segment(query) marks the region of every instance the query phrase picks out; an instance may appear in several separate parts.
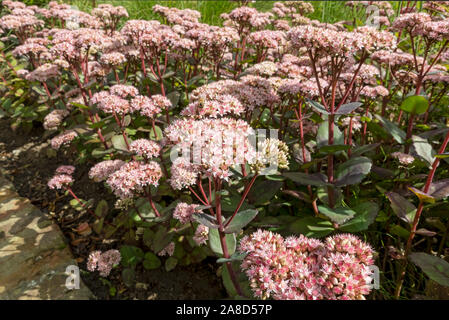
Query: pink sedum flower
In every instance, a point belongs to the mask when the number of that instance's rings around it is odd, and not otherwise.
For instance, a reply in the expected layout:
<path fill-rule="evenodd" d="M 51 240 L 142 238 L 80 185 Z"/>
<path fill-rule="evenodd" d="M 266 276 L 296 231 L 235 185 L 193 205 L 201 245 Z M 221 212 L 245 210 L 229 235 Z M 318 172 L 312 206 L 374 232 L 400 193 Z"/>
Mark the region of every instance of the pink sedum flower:
<path fill-rule="evenodd" d="M 97 182 L 103 181 L 107 179 L 110 175 L 121 168 L 125 163 L 124 161 L 120 160 L 106 160 L 97 164 L 90 169 L 89 174 L 89 178 L 92 179 Z"/>
<path fill-rule="evenodd" d="M 158 156 L 161 150 L 161 148 L 159 144 L 153 141 L 146 139 L 138 139 L 133 141 L 130 145 L 130 151 L 135 153 L 147 159 L 153 158 Z"/>
<path fill-rule="evenodd" d="M 120 167 L 117 171 L 110 175 L 106 182 L 109 185 L 116 196 L 122 199 L 132 198 L 136 194 L 142 192 L 144 188 L 151 185 L 158 186 L 158 181 L 162 176 L 162 172 L 159 164 L 153 161 L 146 163 L 139 161 L 135 161 L 133 160 Z"/>
<path fill-rule="evenodd" d="M 272 298 L 276 300 L 316 300 L 327 299 L 335 300 L 363 299 L 370 291 L 371 273 L 370 266 L 374 264 L 372 248 L 355 236 L 348 234 L 342 234 L 326 238 L 324 242 L 317 239 L 310 239 L 302 235 L 298 237 L 292 236 L 284 239 L 281 235 L 267 231 L 260 230 L 242 238 L 239 251 L 247 253 L 241 265 L 249 279 L 251 287 L 255 296 L 263 299 Z"/>
<path fill-rule="evenodd" d="M 120 251 L 113 249 L 101 253 L 101 251 L 94 251 L 89 254 L 87 265 L 87 269 L 92 272 L 98 269 L 100 276 L 104 277 L 108 277 L 113 267 L 119 264 L 121 260 L 121 256 Z"/>
<path fill-rule="evenodd" d="M 192 215 L 196 212 L 196 207 L 199 205 L 194 204 L 188 205 L 190 204 L 184 203 L 182 202 L 177 205 L 173 213 L 173 218 L 174 218 L 180 221 L 181 223 L 185 224 L 193 221 Z"/>
<path fill-rule="evenodd" d="M 72 175 L 64 174 L 57 174 L 51 178 L 47 184 L 50 189 L 61 189 L 65 186 L 70 185 L 72 182 L 73 184 L 73 178 L 70 176 Z"/>
<path fill-rule="evenodd" d="M 199 246 L 207 243 L 209 233 L 209 229 L 208 227 L 201 224 L 197 227 L 197 228 L 193 237 L 193 239 Z"/>
<path fill-rule="evenodd" d="M 175 243 L 174 242 L 170 242 L 165 248 L 158 253 L 159 256 L 172 256 L 174 252 L 175 247 Z"/>

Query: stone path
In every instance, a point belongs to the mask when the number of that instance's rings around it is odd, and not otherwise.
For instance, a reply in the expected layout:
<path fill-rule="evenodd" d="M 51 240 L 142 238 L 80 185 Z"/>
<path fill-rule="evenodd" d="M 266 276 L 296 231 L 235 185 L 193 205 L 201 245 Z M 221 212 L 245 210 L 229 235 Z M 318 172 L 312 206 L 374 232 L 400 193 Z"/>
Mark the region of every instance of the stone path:
<path fill-rule="evenodd" d="M 0 299 L 22 299 L 45 300 L 90 299 L 95 298 L 80 278 L 79 289 L 71 290 L 67 289 L 65 284 L 68 277 L 65 273 L 66 269 L 69 265 L 77 265 L 70 251 L 58 226 L 54 223 L 37 208 L 31 204 L 29 200 L 18 195 L 13 185 L 0 173 Z"/>

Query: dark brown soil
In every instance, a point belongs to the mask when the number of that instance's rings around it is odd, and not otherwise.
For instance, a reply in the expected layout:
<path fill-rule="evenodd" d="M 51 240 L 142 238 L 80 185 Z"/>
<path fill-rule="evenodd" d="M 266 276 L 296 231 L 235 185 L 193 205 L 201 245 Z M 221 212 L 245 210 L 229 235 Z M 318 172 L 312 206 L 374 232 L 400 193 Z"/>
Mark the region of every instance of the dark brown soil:
<path fill-rule="evenodd" d="M 7 176 L 13 183 L 19 195 L 27 198 L 45 214 L 49 214 L 60 227 L 66 237 L 72 251 L 82 270 L 81 276 L 86 284 L 99 299 L 221 299 L 226 297 L 226 293 L 219 278 L 216 274 L 216 265 L 213 259 L 206 259 L 201 263 L 184 267 L 178 266 L 172 272 L 167 272 L 162 268 L 150 271 L 137 267 L 136 272 L 136 286 L 127 288 L 121 281 L 120 270 L 114 269 L 106 280 L 97 274 L 86 271 L 86 262 L 89 252 L 93 250 L 115 248 L 119 243 L 115 241 L 106 241 L 92 234 L 88 237 L 79 235 L 76 231 L 77 226 L 84 222 L 92 222 L 92 217 L 85 212 L 81 214 L 69 205 L 70 196 L 66 196 L 61 192 L 56 192 L 47 188 L 47 182 L 52 176 L 56 168 L 61 165 L 75 165 L 76 171 L 74 175 L 75 182 L 73 189 L 78 196 L 83 199 L 105 199 L 112 208 L 115 200 L 102 184 L 94 183 L 88 178 L 88 171 L 93 163 L 74 164 L 72 158 L 60 152 L 54 154 L 48 146 L 48 141 L 51 137 L 40 126 L 36 126 L 29 132 L 24 132 L 19 128 L 13 131 L 7 119 L 0 119 L 0 167 Z"/>

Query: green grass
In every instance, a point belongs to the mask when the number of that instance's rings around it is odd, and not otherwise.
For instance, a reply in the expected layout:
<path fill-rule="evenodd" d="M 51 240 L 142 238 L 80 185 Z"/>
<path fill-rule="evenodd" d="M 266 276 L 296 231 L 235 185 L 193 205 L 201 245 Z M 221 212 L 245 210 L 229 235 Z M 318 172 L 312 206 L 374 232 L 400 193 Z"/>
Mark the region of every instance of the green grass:
<path fill-rule="evenodd" d="M 81 10 L 88 12 L 92 9 L 93 2 L 97 4 L 104 3 L 109 3 L 116 6 L 119 5 L 123 6 L 127 9 L 131 19 L 158 19 L 159 17 L 153 13 L 151 9 L 155 4 L 182 9 L 188 8 L 198 10 L 202 16 L 201 22 L 216 25 L 220 25 L 222 21 L 220 18 L 220 14 L 229 12 L 237 7 L 237 3 L 232 1 L 224 0 L 217 1 L 215 0 L 122 0 L 65 0 L 64 2 L 77 6 Z M 318 20 L 322 22 L 332 23 L 344 20 L 350 20 L 357 18 L 363 21 L 365 16 L 361 13 L 356 11 L 349 7 L 345 6 L 345 1 L 311 1 L 315 9 L 314 13 L 308 15 L 309 18 Z M 258 0 L 248 5 L 262 11 L 267 11 L 271 9 L 275 1 Z M 403 1 L 391 1 L 395 10 Z M 42 0 L 33 0 L 37 2 Z M 418 6 L 420 8 L 421 2 Z"/>
<path fill-rule="evenodd" d="M 171 7 L 176 7 L 180 9 L 186 9 L 186 8 L 198 10 L 202 15 L 202 22 L 217 25 L 221 24 L 220 14 L 229 12 L 238 6 L 236 2 L 224 0 L 219 1 L 209 0 L 168 0 L 164 1 L 150 0 L 119 0 L 105 1 L 97 0 L 96 3 L 109 3 L 116 6 L 121 5 L 125 7 L 128 11 L 131 19 L 156 19 L 157 17 L 151 10 L 152 6 L 156 4 Z M 308 17 L 330 23 L 351 19 L 355 16 L 352 9 L 345 6 L 345 1 L 312 1 L 316 11 Z M 81 10 L 89 12 L 92 8 L 93 0 L 70 0 L 66 2 L 76 6 Z M 275 1 L 257 1 L 249 5 L 261 11 L 267 11 L 271 9 Z"/>

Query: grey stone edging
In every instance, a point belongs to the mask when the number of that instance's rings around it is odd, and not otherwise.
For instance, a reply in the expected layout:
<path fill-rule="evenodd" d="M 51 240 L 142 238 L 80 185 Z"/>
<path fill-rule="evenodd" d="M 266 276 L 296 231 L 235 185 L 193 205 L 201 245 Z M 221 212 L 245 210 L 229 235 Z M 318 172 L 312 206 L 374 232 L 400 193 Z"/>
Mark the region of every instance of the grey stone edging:
<path fill-rule="evenodd" d="M 65 284 L 68 277 L 65 273 L 68 266 L 77 265 L 59 227 L 48 217 L 32 204 L 29 200 L 18 195 L 12 183 L 5 178 L 0 171 L 0 300 L 9 300 L 23 299 L 30 300 L 79 300 L 94 299 L 93 295 L 87 286 L 79 279 L 80 289 L 68 290 Z"/>

